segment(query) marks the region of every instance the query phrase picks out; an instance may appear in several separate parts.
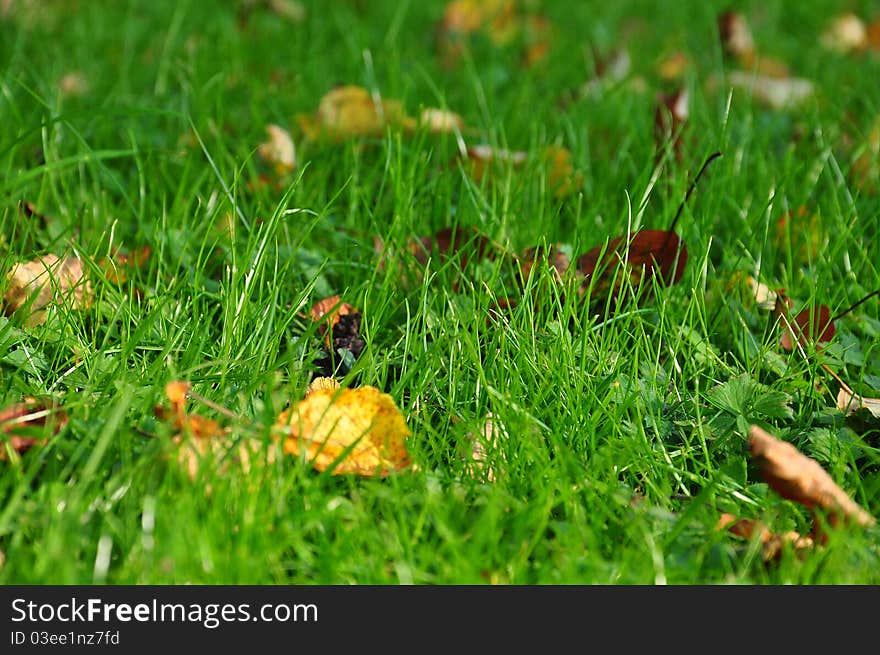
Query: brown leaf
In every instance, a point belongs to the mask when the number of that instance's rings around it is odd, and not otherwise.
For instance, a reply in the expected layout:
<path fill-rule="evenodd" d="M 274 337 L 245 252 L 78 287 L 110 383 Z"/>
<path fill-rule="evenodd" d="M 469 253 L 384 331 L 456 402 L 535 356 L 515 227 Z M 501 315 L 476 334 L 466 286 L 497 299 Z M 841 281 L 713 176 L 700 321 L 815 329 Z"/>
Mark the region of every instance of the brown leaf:
<path fill-rule="evenodd" d="M 92 287 L 84 272 L 81 259 L 74 257 L 68 257 L 62 260 L 53 254 L 49 254 L 31 261 L 15 264 L 6 276 L 8 287 L 4 299 L 4 309 L 7 314 L 12 314 L 23 308 L 29 313 L 24 323 L 31 327 L 41 324 L 46 320 L 46 308 L 53 305 L 63 305 L 73 309 L 84 309 L 89 307 L 92 301 Z"/>
<path fill-rule="evenodd" d="M 0 411 L 0 434 L 6 445 L 0 448 L 0 462 L 8 458 L 7 447 L 20 454 L 35 446 L 43 446 L 47 441 L 47 434 L 52 435 L 58 434 L 68 422 L 67 413 L 53 401 L 39 401 L 33 398 L 26 398 L 21 402 L 10 405 Z"/>
<path fill-rule="evenodd" d="M 341 303 L 340 296 L 333 296 L 317 302 L 310 310 L 311 319 L 320 322 L 318 329 L 324 336 L 323 356 L 314 361 L 321 375 L 328 378 L 344 372 L 343 366 L 345 362 L 341 356 L 346 350 L 354 359 L 358 358 L 366 344 L 359 334 L 362 317 L 359 311 L 347 303 Z"/>
<path fill-rule="evenodd" d="M 554 276 L 557 280 L 561 280 L 570 265 L 569 259 L 559 246 L 551 246 L 547 247 L 533 247 L 526 250 L 520 258 L 520 268 L 523 280 L 527 281 L 535 265 L 545 266 L 553 270 Z"/>
<path fill-rule="evenodd" d="M 824 304 L 812 307 L 807 307 L 797 314 L 793 322 L 789 319 L 783 322 L 783 332 L 780 339 L 781 346 L 787 351 L 792 351 L 797 340 L 803 345 L 815 344 L 818 349 L 820 344 L 829 342 L 837 333 L 832 321 L 829 308 Z"/>
<path fill-rule="evenodd" d="M 749 444 L 751 454 L 761 468 L 763 478 L 767 484 L 783 497 L 801 504 L 811 509 L 818 508 L 829 512 L 832 518 L 848 518 L 865 527 L 875 524 L 875 520 L 852 500 L 848 496 L 816 461 L 803 455 L 791 444 L 778 439 L 756 425 L 752 425 L 749 434 Z"/>
<path fill-rule="evenodd" d="M 657 65 L 657 71 L 660 78 L 669 81 L 679 80 L 683 77 L 689 66 L 689 62 L 687 56 L 682 51 L 676 51 L 666 56 L 659 61 Z"/>
<path fill-rule="evenodd" d="M 151 255 L 151 249 L 147 244 L 131 252 L 125 252 L 119 249 L 115 250 L 111 257 L 102 259 L 99 263 L 108 281 L 114 284 L 124 284 L 129 279 L 129 275 L 143 267 L 149 259 Z"/>
<path fill-rule="evenodd" d="M 740 518 L 728 513 L 723 513 L 716 525 L 716 530 L 726 530 L 732 534 L 750 540 L 756 537 L 762 544 L 762 556 L 765 563 L 778 558 L 782 551 L 783 546 L 787 543 L 791 544 L 796 552 L 810 550 L 815 546 L 812 538 L 808 536 L 803 536 L 796 532 L 790 531 L 780 535 L 774 533 L 761 522 L 757 520 Z"/>
<path fill-rule="evenodd" d="M 340 296 L 337 295 L 325 298 L 315 303 L 310 309 L 309 313 L 313 321 L 320 322 L 319 329 L 320 333 L 324 335 L 327 345 L 331 345 L 332 333 L 333 328 L 339 323 L 340 317 L 355 313 L 359 313 L 353 306 L 346 302 L 342 302 Z"/>
<path fill-rule="evenodd" d="M 609 294 L 613 297 L 617 297 L 622 281 L 618 273 L 618 264 L 625 264 L 627 274 L 634 285 L 648 284 L 644 287 L 650 293 L 650 280 L 658 274 L 669 285 L 677 283 L 683 275 L 687 262 L 687 248 L 675 232 L 660 230 L 643 230 L 634 234 L 628 244 L 625 237 L 619 237 L 610 241 L 607 246 L 598 246 L 579 256 L 576 262 L 577 272 L 584 276 L 583 289 L 593 286 L 595 294 L 598 290 L 598 299 L 603 300 Z"/>
<path fill-rule="evenodd" d="M 411 464 L 405 443 L 411 434 L 402 415 L 391 397 L 370 386 L 353 389 L 322 389 L 314 391 L 292 408 L 281 413 L 273 428 L 283 439 L 284 452 L 305 457 L 319 472 L 331 469 L 333 474 L 353 473 L 364 476 L 384 476 L 393 471 L 405 469 Z"/>
<path fill-rule="evenodd" d="M 500 453 L 499 441 L 509 438 L 506 428 L 494 418 L 491 412 L 487 412 L 478 434 L 468 433 L 471 444 L 470 461 L 474 475 L 491 483 L 496 481 L 496 472 L 490 461 L 490 453 Z"/>
<path fill-rule="evenodd" d="M 732 11 L 726 11 L 719 16 L 718 23 L 719 34 L 724 52 L 740 62 L 743 67 L 750 67 L 756 55 L 754 39 L 747 21 L 743 13 Z"/>
<path fill-rule="evenodd" d="M 271 166 L 277 176 L 282 177 L 294 170 L 297 164 L 295 147 L 289 132 L 276 124 L 268 124 L 266 130 L 269 140 L 258 147 L 258 153 L 265 163 Z"/>

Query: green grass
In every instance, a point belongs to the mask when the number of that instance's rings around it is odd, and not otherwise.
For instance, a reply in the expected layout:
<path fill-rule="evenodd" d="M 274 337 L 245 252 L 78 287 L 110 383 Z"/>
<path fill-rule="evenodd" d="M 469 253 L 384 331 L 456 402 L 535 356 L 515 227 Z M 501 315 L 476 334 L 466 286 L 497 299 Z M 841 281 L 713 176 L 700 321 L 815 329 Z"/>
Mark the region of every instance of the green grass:
<path fill-rule="evenodd" d="M 744 3 L 759 49 L 815 83 L 817 93 L 798 109 L 770 110 L 723 82 L 731 67 L 716 37 L 721 2 L 536 3 L 556 29 L 549 57 L 536 68 L 522 68 L 519 43 L 498 47 L 479 35 L 454 67 L 441 65 L 433 37 L 443 2 L 309 2 L 306 20 L 296 25 L 258 7 L 241 27 L 237 2 L 30 2 L 0 20 L 0 268 L 47 253 L 81 255 L 88 264 L 96 299 L 88 311 L 53 311 L 44 325 L 28 329 L 16 315 L 0 319 L 0 409 L 27 396 L 50 396 L 63 405 L 70 422 L 44 446 L 0 464 L 0 583 L 79 584 L 490 583 L 872 583 L 880 582 L 879 530 L 843 526 L 829 531 L 827 544 L 799 556 L 789 549 L 768 565 L 758 544 L 713 529 L 722 511 L 762 520 L 775 532 L 810 532 L 811 513 L 771 491 L 748 456 L 747 427 L 758 422 L 818 461 L 844 490 L 874 516 L 880 515 L 880 432 L 876 423 L 855 425 L 834 407 L 835 384 L 819 366 L 825 362 L 865 396 L 880 396 L 880 304 L 874 299 L 838 321 L 834 342 L 806 358 L 781 350 L 773 317 L 728 285 L 736 272 L 751 274 L 795 299 L 796 309 L 813 300 L 840 311 L 879 286 L 880 199 L 850 173 L 880 112 L 880 54 L 837 55 L 817 44 L 828 18 L 848 8 L 874 19 L 866 2 L 790 3 L 774 0 Z M 195 482 L 175 463 L 171 427 L 153 416 L 171 379 L 189 380 L 198 394 L 234 412 L 235 420 L 196 402 L 191 408 L 230 427 L 237 438 L 266 440 L 273 418 L 306 391 L 321 343 L 305 313 L 313 302 L 336 293 L 362 311 L 365 348 L 344 383 L 375 386 L 392 395 L 408 421 L 416 470 L 378 479 L 323 475 L 291 456 L 248 470 L 205 465 Z M 419 282 L 390 261 L 380 270 L 372 237 L 397 247 L 447 226 L 474 226 L 513 253 L 541 243 L 561 243 L 575 256 L 634 227 L 666 229 L 700 163 L 715 149 L 724 152 L 705 175 L 676 227 L 691 253 L 683 280 L 641 301 L 624 300 L 613 317 L 556 288 L 548 271 L 537 269 L 520 292 L 507 262 L 476 262 L 462 271 L 433 259 Z M 360 85 L 400 100 L 412 114 L 422 106 L 447 106 L 465 117 L 466 140 L 529 152 L 525 168 L 477 185 L 457 163 L 453 136 L 396 134 L 335 144 L 304 144 L 294 116 L 314 111 L 321 97 L 338 83 Z M 675 87 L 656 75 L 656 61 L 678 49 L 692 62 L 681 83 L 691 91 L 682 158 L 666 157 L 658 172 L 654 131 L 655 94 Z M 292 130 L 300 165 L 280 189 L 251 184 L 265 168 L 255 151 L 269 122 Z M 553 142 L 567 147 L 584 179 L 581 192 L 559 201 L 546 188 L 539 152 Z M 603 55 L 623 45 L 633 60 L 629 76 L 594 95 L 562 103 L 594 73 L 593 45 Z M 507 432 L 488 452 L 497 479 L 476 476 L 465 454 L 489 411 Z M 146 246 L 152 256 L 124 285 L 107 280 L 99 262 L 115 249 Z M 776 237 L 776 220 L 803 205 L 819 215 L 818 250 L 803 256 L 804 227 Z M 485 320 L 494 300 L 520 294 L 520 302 L 501 324 Z M 79 70 L 89 87 L 79 96 L 60 93 L 59 78 Z M 31 202 L 46 219 L 22 215 L 19 201 Z"/>

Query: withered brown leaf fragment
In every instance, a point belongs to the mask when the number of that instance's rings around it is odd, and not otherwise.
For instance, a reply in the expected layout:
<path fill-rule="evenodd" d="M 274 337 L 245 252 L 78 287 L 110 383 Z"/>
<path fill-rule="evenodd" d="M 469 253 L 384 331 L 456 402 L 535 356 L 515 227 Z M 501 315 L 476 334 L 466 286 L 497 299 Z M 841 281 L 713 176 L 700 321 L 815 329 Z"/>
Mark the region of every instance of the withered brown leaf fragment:
<path fill-rule="evenodd" d="M 24 322 L 30 327 L 45 323 L 47 308 L 51 305 L 64 305 L 72 309 L 84 309 L 89 307 L 92 301 L 92 290 L 91 283 L 85 274 L 82 261 L 76 257 L 69 257 L 61 259 L 52 253 L 29 261 L 15 264 L 6 276 L 8 285 L 3 304 L 5 313 L 10 315 L 24 308 L 29 313 Z"/>
<path fill-rule="evenodd" d="M 320 321 L 319 330 L 324 337 L 323 354 L 314 361 L 321 376 L 331 378 L 346 371 L 346 353 L 353 359 L 357 359 L 365 346 L 365 341 L 360 337 L 361 313 L 348 303 L 342 303 L 339 296 L 332 296 L 315 303 L 309 312 L 313 320 Z"/>
<path fill-rule="evenodd" d="M 849 416 L 861 411 L 866 411 L 876 418 L 880 420 L 880 398 L 874 398 L 864 397 L 856 393 L 847 385 L 840 381 L 841 385 L 837 398 L 837 407 L 843 411 Z"/>
<path fill-rule="evenodd" d="M 273 168 L 274 173 L 280 178 L 294 170 L 297 164 L 295 146 L 291 136 L 287 130 L 275 124 L 270 124 L 265 127 L 268 139 L 258 147 L 258 153 L 264 162 Z"/>
<path fill-rule="evenodd" d="M 876 520 L 857 504 L 837 485 L 826 471 L 814 460 L 802 454 L 790 443 L 780 440 L 756 425 L 752 425 L 749 434 L 749 444 L 751 455 L 761 468 L 763 478 L 768 485 L 783 497 L 799 503 L 812 510 L 820 509 L 829 513 L 830 520 L 849 519 L 864 527 L 876 524 Z"/>
<path fill-rule="evenodd" d="M 836 334 L 829 308 L 825 305 L 820 305 L 805 308 L 795 316 L 793 321 L 789 318 L 782 322 L 783 332 L 779 342 L 786 351 L 792 351 L 796 342 L 806 345 L 813 344 L 818 348 L 820 344 L 829 342 Z"/>
<path fill-rule="evenodd" d="M 557 244 L 545 247 L 538 246 L 527 249 L 520 258 L 520 269 L 523 281 L 527 281 L 535 266 L 544 266 L 552 270 L 556 279 L 561 280 L 563 276 L 569 268 L 570 262 L 567 256 Z"/>
<path fill-rule="evenodd" d="M 0 411 L 0 438 L 4 443 L 0 445 L 0 462 L 8 458 L 7 448 L 21 454 L 33 447 L 45 445 L 49 435 L 58 434 L 68 422 L 67 413 L 54 401 L 39 401 L 34 398 L 26 398 L 21 402 L 12 404 Z"/>
<path fill-rule="evenodd" d="M 814 542 L 812 538 L 793 531 L 786 532 L 780 535 L 774 533 L 761 522 L 757 520 L 740 518 L 728 513 L 723 513 L 715 527 L 716 530 L 726 530 L 732 534 L 747 539 L 757 538 L 762 544 L 762 558 L 766 562 L 776 559 L 781 554 L 783 546 L 787 543 L 792 545 L 797 553 L 814 548 Z"/>
<path fill-rule="evenodd" d="M 868 47 L 868 31 L 863 21 L 854 12 L 846 12 L 834 18 L 820 37 L 820 42 L 824 47 L 842 54 L 862 51 Z"/>

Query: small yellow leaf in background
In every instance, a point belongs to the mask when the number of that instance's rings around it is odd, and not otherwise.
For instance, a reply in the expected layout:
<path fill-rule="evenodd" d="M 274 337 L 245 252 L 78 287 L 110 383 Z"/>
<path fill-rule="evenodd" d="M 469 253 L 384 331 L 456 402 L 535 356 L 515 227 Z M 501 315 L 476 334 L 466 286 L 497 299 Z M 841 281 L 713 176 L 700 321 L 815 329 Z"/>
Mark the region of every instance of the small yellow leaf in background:
<path fill-rule="evenodd" d="M 58 82 L 58 87 L 63 97 L 72 97 L 85 95 L 88 91 L 89 87 L 88 83 L 84 75 L 78 71 L 73 71 L 62 76 Z"/>
<path fill-rule="evenodd" d="M 482 181 L 493 167 L 501 168 L 505 166 L 518 167 L 523 165 L 527 159 L 527 153 L 522 151 L 514 151 L 496 148 L 486 144 L 480 144 L 466 148 L 470 167 L 470 173 L 474 180 L 478 182 Z"/>
<path fill-rule="evenodd" d="M 276 431 L 284 438 L 284 452 L 304 457 L 320 472 L 332 468 L 334 474 L 352 473 L 365 476 L 384 476 L 395 470 L 405 469 L 411 464 L 405 443 L 411 433 L 401 413 L 390 396 L 373 387 L 367 386 L 354 389 L 320 389 L 313 391 L 295 406 L 281 413 L 275 424 Z"/>
<path fill-rule="evenodd" d="M 855 13 L 849 12 L 838 16 L 833 20 L 822 35 L 820 41 L 825 48 L 844 54 L 864 50 L 868 45 L 868 31 L 863 21 Z"/>
<path fill-rule="evenodd" d="M 368 90 L 362 87 L 353 85 L 344 85 L 336 88 L 327 93 L 320 101 L 316 113 L 312 116 L 299 115 L 298 119 L 300 126 L 308 140 L 312 141 L 324 138 L 337 142 L 351 138 L 381 135 L 388 126 L 400 126 L 411 129 L 415 124 L 414 119 L 407 117 L 400 102 L 396 100 L 374 98 Z"/>
<path fill-rule="evenodd" d="M 289 133 L 279 125 L 270 124 L 265 127 L 269 140 L 259 146 L 258 151 L 261 158 L 274 169 L 276 175 L 282 176 L 294 170 L 296 166 L 296 153 L 293 141 Z"/>
<path fill-rule="evenodd" d="M 456 113 L 446 110 L 428 107 L 422 110 L 419 119 L 419 125 L 425 126 L 430 132 L 437 133 L 452 133 L 462 130 L 464 126 L 464 122 L 461 116 Z"/>
<path fill-rule="evenodd" d="M 31 261 L 17 264 L 7 274 L 8 288 L 4 298 L 4 309 L 8 315 L 24 308 L 31 312 L 25 322 L 30 327 L 44 323 L 46 318 L 46 308 L 51 305 L 66 305 L 71 309 L 84 309 L 89 307 L 92 301 L 92 291 L 91 284 L 85 275 L 81 259 L 69 257 L 62 260 L 51 253 Z"/>
<path fill-rule="evenodd" d="M 581 173 L 575 172 L 570 151 L 563 147 L 552 145 L 544 149 L 542 156 L 547 168 L 547 185 L 556 198 L 562 198 L 580 189 L 583 184 L 583 177 Z"/>
<path fill-rule="evenodd" d="M 757 75 L 742 71 L 732 71 L 729 78 L 730 83 L 733 87 L 743 89 L 751 93 L 754 98 L 773 109 L 779 110 L 794 107 L 801 104 L 813 95 L 814 87 L 810 80 L 792 77 L 786 78 L 773 77 L 766 75 Z"/>

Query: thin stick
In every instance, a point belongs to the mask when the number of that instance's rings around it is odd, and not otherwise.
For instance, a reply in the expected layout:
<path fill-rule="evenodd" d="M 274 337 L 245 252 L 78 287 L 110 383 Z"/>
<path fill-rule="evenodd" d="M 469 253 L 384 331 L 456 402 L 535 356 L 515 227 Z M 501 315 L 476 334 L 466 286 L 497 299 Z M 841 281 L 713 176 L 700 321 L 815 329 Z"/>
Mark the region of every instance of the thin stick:
<path fill-rule="evenodd" d="M 684 198 L 680 204 L 673 220 L 667 231 L 672 233 L 682 213 L 684 208 L 696 187 L 697 184 L 704 172 L 711 162 L 723 155 L 719 150 L 710 155 L 703 164 L 693 181 L 691 183 Z"/>
<path fill-rule="evenodd" d="M 880 295 L 880 289 L 877 289 L 864 297 L 846 309 L 840 312 L 828 321 L 829 324 L 833 324 L 837 320 L 841 318 L 845 315 L 851 312 L 871 298 L 875 296 Z"/>

